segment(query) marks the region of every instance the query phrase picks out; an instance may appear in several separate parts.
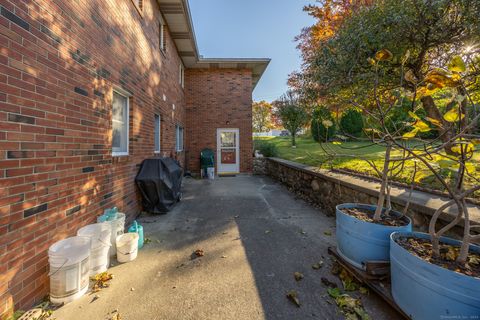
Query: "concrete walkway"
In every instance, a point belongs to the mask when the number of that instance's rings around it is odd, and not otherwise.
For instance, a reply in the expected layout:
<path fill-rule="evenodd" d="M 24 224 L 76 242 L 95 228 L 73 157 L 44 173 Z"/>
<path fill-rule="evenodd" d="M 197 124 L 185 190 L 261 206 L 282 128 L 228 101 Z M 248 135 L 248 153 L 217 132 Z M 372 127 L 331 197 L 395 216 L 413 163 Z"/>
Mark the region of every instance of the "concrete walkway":
<path fill-rule="evenodd" d="M 146 245 L 134 262 L 116 266 L 108 270 L 115 275 L 110 287 L 98 293 L 99 298 L 92 302 L 93 295 L 88 295 L 59 309 L 52 316 L 58 320 L 107 319 L 112 311 L 118 310 L 122 320 L 145 319 L 239 320 L 268 319 L 343 319 L 321 281 L 322 276 L 340 283 L 330 272 L 331 261 L 327 253 L 327 248 L 335 243 L 334 218 L 328 217 L 294 196 L 283 187 L 269 179 L 260 177 L 239 176 L 211 181 L 188 179 L 185 184 L 184 200 L 165 216 L 146 216 L 139 219 L 145 228 L 145 235 L 153 241 Z M 372 319 L 399 319 L 398 315 L 379 298 L 372 293 L 361 298 Z M 287 300 L 286 293 L 290 290 L 297 290 L 302 305 L 299 309 Z M 197 248 L 205 251 L 204 257 L 191 260 L 191 255 Z M 325 263 L 321 270 L 312 270 L 311 265 L 322 259 Z M 296 282 L 293 275 L 297 271 L 306 275 L 302 281 Z M 325 230 L 332 232 L 332 236 L 324 235 Z"/>

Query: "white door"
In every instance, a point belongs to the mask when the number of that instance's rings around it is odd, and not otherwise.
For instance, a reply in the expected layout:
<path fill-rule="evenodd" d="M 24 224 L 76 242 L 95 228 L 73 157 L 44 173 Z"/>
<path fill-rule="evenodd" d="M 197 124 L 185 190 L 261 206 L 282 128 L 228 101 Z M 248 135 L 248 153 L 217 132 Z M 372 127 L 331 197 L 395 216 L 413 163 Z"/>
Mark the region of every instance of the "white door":
<path fill-rule="evenodd" d="M 239 129 L 217 129 L 217 170 L 218 174 L 235 173 L 239 173 L 240 171 L 239 160 L 240 162 L 239 151 Z"/>

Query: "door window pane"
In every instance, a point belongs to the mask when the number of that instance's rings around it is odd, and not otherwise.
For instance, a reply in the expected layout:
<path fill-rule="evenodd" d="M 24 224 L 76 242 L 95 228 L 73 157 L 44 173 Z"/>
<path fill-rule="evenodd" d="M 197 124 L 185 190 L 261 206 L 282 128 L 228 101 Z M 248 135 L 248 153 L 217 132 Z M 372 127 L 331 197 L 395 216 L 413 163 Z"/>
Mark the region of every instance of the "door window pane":
<path fill-rule="evenodd" d="M 224 149 L 222 150 L 221 151 L 221 163 L 224 164 L 235 164 L 236 162 L 236 149 Z"/>
<path fill-rule="evenodd" d="M 222 132 L 221 135 L 221 147 L 224 148 L 232 148 L 236 147 L 236 133 L 234 132 Z"/>

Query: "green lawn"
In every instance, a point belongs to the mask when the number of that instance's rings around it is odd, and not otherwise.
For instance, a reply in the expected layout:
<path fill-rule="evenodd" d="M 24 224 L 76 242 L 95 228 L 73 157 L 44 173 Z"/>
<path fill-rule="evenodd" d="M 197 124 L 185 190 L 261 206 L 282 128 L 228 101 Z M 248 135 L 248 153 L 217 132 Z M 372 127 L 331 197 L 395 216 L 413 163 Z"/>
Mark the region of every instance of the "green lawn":
<path fill-rule="evenodd" d="M 331 143 L 326 143 L 322 144 L 323 148 L 309 136 L 297 137 L 297 148 L 291 148 L 291 137 L 260 137 L 255 139 L 267 141 L 276 145 L 278 149 L 280 158 L 327 169 L 334 168 L 351 170 L 365 174 L 376 175 L 375 171 L 364 159 L 372 160 L 379 168 L 383 167 L 385 152 L 384 147 L 365 142 L 346 142 L 339 145 L 335 145 Z M 441 190 L 445 190 L 426 167 L 421 167 L 417 174 L 416 181 L 420 186 Z M 413 161 L 408 161 L 396 180 L 401 182 L 410 183 L 414 169 L 414 165 Z M 480 178 L 480 152 L 477 152 L 472 162 L 477 169 L 472 173 L 478 178 Z M 452 171 L 443 168 L 442 174 L 449 182 L 453 181 Z M 467 186 L 476 184 L 475 179 L 467 178 Z M 337 154 L 334 158 L 328 156 L 324 149 L 330 154 Z M 476 193 L 476 197 L 480 197 L 480 193 Z"/>

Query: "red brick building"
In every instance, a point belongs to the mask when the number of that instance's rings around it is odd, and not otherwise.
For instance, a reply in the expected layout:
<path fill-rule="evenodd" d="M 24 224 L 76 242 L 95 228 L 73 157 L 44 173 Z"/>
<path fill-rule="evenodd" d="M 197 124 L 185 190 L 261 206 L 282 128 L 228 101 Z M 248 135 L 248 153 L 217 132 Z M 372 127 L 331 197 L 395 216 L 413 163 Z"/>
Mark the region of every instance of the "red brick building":
<path fill-rule="evenodd" d="M 268 64 L 269 59 L 203 59 L 198 52 L 187 1 L 181 0 L 0 0 L 0 298 L 0 318 L 15 309 L 27 308 L 48 294 L 48 247 L 54 242 L 75 234 L 78 228 L 94 221 L 105 208 L 116 206 L 132 219 L 140 210 L 134 178 L 143 159 L 161 155 L 175 157 L 191 172 L 199 173 L 199 153 L 205 146 L 215 150 L 220 160 L 216 162 L 219 173 L 252 171 L 252 149 L 251 114 L 252 91 Z"/>

